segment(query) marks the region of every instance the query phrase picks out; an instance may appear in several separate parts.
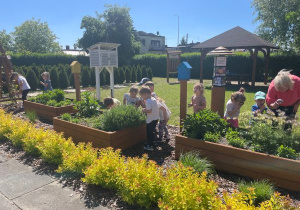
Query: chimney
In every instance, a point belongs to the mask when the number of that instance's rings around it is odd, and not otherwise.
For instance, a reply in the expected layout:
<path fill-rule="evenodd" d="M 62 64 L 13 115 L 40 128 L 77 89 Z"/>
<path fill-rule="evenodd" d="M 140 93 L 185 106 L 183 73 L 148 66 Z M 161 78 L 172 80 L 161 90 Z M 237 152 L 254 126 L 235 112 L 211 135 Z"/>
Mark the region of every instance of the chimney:
<path fill-rule="evenodd" d="M 70 50 L 70 46 L 68 45 L 66 45 L 66 50 Z"/>

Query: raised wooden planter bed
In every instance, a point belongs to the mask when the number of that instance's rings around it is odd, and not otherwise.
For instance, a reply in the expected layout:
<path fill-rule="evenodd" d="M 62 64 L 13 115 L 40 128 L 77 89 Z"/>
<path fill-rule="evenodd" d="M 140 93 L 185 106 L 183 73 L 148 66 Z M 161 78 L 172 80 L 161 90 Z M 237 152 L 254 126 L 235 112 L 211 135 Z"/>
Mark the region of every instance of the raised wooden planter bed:
<path fill-rule="evenodd" d="M 53 121 L 53 117 L 55 117 L 59 116 L 64 113 L 73 113 L 76 111 L 73 109 L 73 105 L 64 106 L 62 107 L 58 107 L 48 106 L 43 104 L 32 102 L 25 100 L 24 103 L 24 110 L 27 111 L 34 111 L 38 117 L 40 117 L 46 119 L 50 121 Z"/>
<path fill-rule="evenodd" d="M 242 149 L 237 148 L 230 146 L 209 142 L 199 140 L 177 135 L 175 139 L 175 156 L 177 160 L 182 152 L 183 153 L 194 150 L 199 151 L 201 156 L 206 158 L 212 161 L 216 168 L 216 169 L 233 173 L 257 179 L 268 179 L 276 185 L 283 188 L 300 192 L 300 161 L 292 160 L 288 159 Z"/>
<path fill-rule="evenodd" d="M 81 125 L 62 120 L 56 117 L 53 120 L 54 130 L 58 132 L 63 132 L 65 137 L 72 137 L 72 139 L 75 143 L 82 142 L 92 142 L 93 147 L 102 148 L 108 147 L 112 147 L 116 149 L 125 149 L 131 147 L 136 144 L 146 141 L 146 124 L 138 127 L 130 128 L 113 132 L 107 132 L 100 130 Z"/>

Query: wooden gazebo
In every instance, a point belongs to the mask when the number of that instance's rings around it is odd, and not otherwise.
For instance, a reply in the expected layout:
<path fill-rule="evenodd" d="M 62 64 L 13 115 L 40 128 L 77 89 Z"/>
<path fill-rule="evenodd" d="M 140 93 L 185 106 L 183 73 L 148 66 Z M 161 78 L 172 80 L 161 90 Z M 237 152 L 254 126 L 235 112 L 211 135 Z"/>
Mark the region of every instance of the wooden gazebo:
<path fill-rule="evenodd" d="M 204 60 L 208 52 L 209 52 L 220 46 L 227 48 L 228 50 L 239 49 L 245 49 L 249 51 L 251 55 L 253 61 L 252 76 L 252 81 L 251 85 L 254 86 L 255 82 L 256 64 L 258 51 L 263 52 L 265 60 L 265 72 L 264 83 L 267 84 L 268 78 L 269 59 L 270 55 L 270 49 L 277 49 L 280 47 L 277 47 L 271 43 L 264 40 L 258 36 L 249 32 L 238 26 L 225 32 L 210 39 L 196 45 L 192 48 L 200 49 L 201 54 L 200 61 L 200 82 L 203 82 L 203 66 Z"/>

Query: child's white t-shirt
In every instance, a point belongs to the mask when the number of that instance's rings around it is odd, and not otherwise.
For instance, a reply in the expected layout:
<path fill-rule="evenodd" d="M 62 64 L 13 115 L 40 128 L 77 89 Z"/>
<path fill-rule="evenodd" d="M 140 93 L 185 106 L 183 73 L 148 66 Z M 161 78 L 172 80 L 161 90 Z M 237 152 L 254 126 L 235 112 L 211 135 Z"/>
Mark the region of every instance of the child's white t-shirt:
<path fill-rule="evenodd" d="M 169 119 L 171 114 L 170 110 L 168 108 L 164 102 L 157 101 L 158 106 L 159 110 L 159 114 L 160 118 L 161 121 Z M 167 115 L 167 119 L 164 118 L 164 114 L 163 110 L 160 109 L 160 107 L 164 107 L 166 110 Z"/>
<path fill-rule="evenodd" d="M 126 99 L 126 105 L 137 105 L 138 102 L 142 100 L 138 97 L 132 98 L 131 98 L 129 93 L 125 93 L 124 96 L 125 101 Z"/>
<path fill-rule="evenodd" d="M 237 110 L 233 115 L 229 116 L 228 111 L 231 111 L 235 109 L 238 104 L 237 104 L 231 101 L 233 100 L 229 99 L 226 105 L 226 110 L 224 116 L 226 118 L 235 119 L 233 118 L 238 118 L 238 117 L 240 113 L 240 109 Z"/>
<path fill-rule="evenodd" d="M 18 78 L 18 82 L 22 81 L 23 86 L 22 84 L 22 90 L 26 90 L 31 89 L 27 81 L 23 76 L 19 75 Z"/>
<path fill-rule="evenodd" d="M 146 123 L 148 124 L 155 120 L 158 120 L 159 118 L 159 110 L 157 102 L 155 98 L 151 97 L 152 98 L 147 99 L 145 103 L 146 107 L 146 110 L 150 110 L 151 108 L 152 112 L 151 113 L 147 113 L 147 118 Z"/>

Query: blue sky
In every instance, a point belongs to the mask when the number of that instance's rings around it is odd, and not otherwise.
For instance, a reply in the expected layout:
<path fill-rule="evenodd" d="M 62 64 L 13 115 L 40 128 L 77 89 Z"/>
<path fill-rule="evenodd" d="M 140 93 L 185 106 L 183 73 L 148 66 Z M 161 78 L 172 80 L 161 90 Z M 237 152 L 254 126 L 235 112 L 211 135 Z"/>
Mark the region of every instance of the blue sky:
<path fill-rule="evenodd" d="M 166 37 L 166 44 L 169 46 L 176 46 L 178 34 L 178 18 L 174 15 L 179 15 L 179 25 L 180 37 L 188 35 L 188 41 L 201 42 L 230 29 L 234 27 L 239 26 L 251 32 L 255 32 L 255 30 L 258 25 L 253 23 L 254 16 L 253 15 L 254 10 L 251 7 L 251 0 L 148 0 L 128 0 L 124 1 L 120 0 L 72 0 L 11 0 L 0 0 L 1 10 L 0 27 L 0 31 L 4 29 L 9 33 L 13 31 L 15 27 L 32 18 L 39 19 L 43 22 L 47 22 L 50 28 L 59 39 L 57 40 L 62 46 L 69 45 L 72 47 L 78 38 L 82 37 L 83 32 L 80 28 L 81 21 L 84 16 L 91 16 L 96 17 L 95 12 L 102 13 L 105 9 L 104 4 L 116 4 L 131 8 L 130 13 L 135 29 L 144 31 L 150 33 L 156 33 L 158 30 L 161 35 Z"/>

